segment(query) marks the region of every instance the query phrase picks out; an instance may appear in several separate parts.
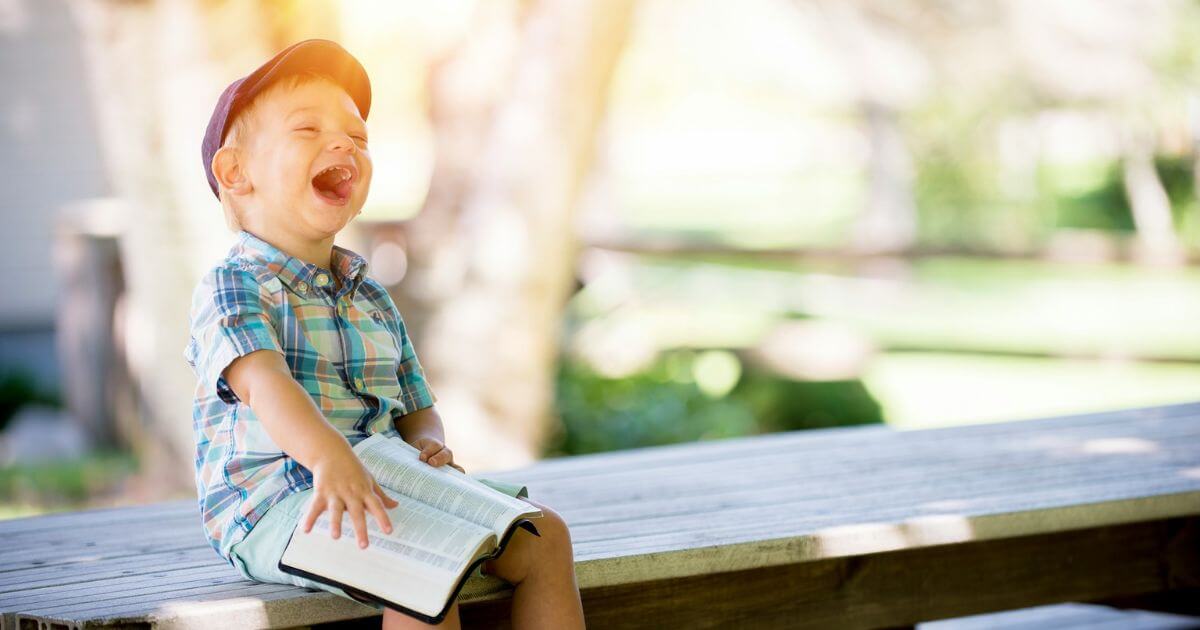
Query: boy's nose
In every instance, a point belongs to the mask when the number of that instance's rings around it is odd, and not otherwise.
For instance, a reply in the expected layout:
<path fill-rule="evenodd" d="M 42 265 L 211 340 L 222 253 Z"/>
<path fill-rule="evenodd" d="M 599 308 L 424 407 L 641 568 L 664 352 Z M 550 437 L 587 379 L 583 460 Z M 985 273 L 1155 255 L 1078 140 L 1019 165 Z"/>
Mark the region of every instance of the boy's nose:
<path fill-rule="evenodd" d="M 339 134 L 331 141 L 330 148 L 331 150 L 335 150 L 347 151 L 351 153 L 355 152 L 357 148 L 355 142 L 347 135 Z"/>

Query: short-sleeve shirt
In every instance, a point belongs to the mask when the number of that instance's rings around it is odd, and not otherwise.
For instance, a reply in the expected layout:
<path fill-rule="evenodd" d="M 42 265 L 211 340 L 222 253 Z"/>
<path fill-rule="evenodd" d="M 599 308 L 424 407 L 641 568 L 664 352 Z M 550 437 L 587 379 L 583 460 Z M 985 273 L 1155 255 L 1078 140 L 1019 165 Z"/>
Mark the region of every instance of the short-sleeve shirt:
<path fill-rule="evenodd" d="M 193 293 L 190 318 L 190 340 L 184 353 L 198 380 L 193 403 L 196 478 L 200 510 L 206 536 L 217 553 L 228 561 L 230 548 L 245 537 L 270 507 L 293 493 L 313 487 L 313 473 L 280 449 L 248 405 L 240 401 L 223 377 L 223 371 L 234 359 L 258 350 L 280 352 L 294 377 L 329 421 L 353 445 L 375 432 L 399 436 L 393 420 L 436 403 L 399 312 L 385 288 L 366 275 L 367 261 L 353 251 L 334 246 L 329 270 L 293 257 L 251 233 L 242 230 L 224 260 L 205 274 Z"/>

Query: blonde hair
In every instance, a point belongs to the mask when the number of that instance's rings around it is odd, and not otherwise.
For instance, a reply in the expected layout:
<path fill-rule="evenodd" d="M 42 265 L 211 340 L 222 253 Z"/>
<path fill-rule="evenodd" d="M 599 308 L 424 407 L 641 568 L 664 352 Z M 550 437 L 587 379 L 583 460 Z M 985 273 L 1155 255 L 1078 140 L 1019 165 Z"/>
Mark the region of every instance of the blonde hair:
<path fill-rule="evenodd" d="M 333 78 L 325 74 L 310 70 L 303 70 L 279 79 L 255 95 L 239 110 L 230 123 L 221 147 L 235 147 L 249 138 L 255 127 L 258 106 L 265 97 L 278 91 L 292 90 L 302 85 L 318 81 L 324 81 L 339 85 Z M 227 228 L 233 232 L 240 232 L 242 223 L 239 211 L 232 202 L 231 197 L 218 182 L 218 197 L 221 203 Z"/>

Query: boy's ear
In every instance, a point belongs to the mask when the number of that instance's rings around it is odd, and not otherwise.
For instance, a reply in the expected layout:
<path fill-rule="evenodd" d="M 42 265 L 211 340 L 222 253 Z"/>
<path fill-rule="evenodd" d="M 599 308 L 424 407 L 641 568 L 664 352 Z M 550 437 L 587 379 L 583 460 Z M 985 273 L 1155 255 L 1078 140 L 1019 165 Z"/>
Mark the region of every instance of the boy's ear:
<path fill-rule="evenodd" d="M 245 194 L 252 191 L 253 187 L 247 176 L 240 159 L 240 155 L 236 147 L 221 147 L 215 154 L 211 166 L 214 176 L 221 187 L 233 194 Z"/>

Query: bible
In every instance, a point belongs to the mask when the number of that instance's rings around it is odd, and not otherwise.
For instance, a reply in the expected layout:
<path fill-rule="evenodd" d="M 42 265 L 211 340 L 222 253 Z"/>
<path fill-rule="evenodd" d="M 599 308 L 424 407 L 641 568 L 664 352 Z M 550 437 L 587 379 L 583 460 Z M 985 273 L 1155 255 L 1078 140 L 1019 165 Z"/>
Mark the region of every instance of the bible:
<path fill-rule="evenodd" d="M 442 622 L 472 571 L 488 559 L 499 556 L 518 527 L 539 535 L 530 519 L 544 515 L 537 507 L 498 491 L 446 464 L 436 468 L 418 459 L 420 451 L 398 437 L 376 433 L 356 444 L 353 450 L 387 495 L 400 503 L 387 511 L 394 529 L 385 535 L 374 517 L 367 513 L 368 547 L 359 549 L 349 513 L 344 511 L 340 538 L 332 539 L 330 510 L 321 512 L 309 533 L 303 532 L 303 519 L 297 524 L 278 563 L 279 570 L 336 586 L 358 600 L 379 603 L 434 625 Z"/>

